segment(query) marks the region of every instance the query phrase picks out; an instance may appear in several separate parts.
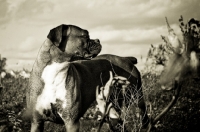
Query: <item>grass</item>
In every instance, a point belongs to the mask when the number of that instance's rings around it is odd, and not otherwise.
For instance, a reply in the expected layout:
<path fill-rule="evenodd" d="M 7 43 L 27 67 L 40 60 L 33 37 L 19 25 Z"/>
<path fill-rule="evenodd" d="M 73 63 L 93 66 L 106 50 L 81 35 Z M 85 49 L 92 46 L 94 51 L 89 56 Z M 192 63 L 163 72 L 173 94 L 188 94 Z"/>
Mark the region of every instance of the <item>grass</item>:
<path fill-rule="evenodd" d="M 199 98 L 200 90 L 200 83 L 199 78 L 188 77 L 190 78 L 186 80 L 185 80 L 178 100 L 174 107 L 164 116 L 156 126 L 157 126 L 157 132 L 186 132 L 198 132 L 200 127 L 200 102 Z M 158 83 L 155 83 L 154 86 L 150 87 L 150 91 L 148 97 L 153 106 L 153 112 L 152 116 L 155 117 L 168 103 L 171 99 L 171 97 L 173 93 L 173 91 L 170 92 L 166 91 L 162 91 Z M 149 78 L 145 78 L 145 82 L 153 82 L 150 80 L 157 81 L 159 77 L 154 76 L 153 78 L 152 76 Z M 147 90 L 148 92 L 149 88 L 148 85 L 146 85 Z M 147 94 L 144 95 L 147 96 Z"/>
<path fill-rule="evenodd" d="M 186 132 L 188 131 L 193 132 L 198 132 L 200 125 L 200 102 L 199 98 L 200 92 L 200 80 L 191 78 L 185 81 L 179 98 L 176 104 L 156 125 L 157 129 L 154 131 L 161 132 L 179 132 L 177 131 Z M 0 131 L 4 132 L 9 131 L 7 132 L 14 131 L 25 131 L 25 132 L 30 130 L 30 122 L 24 122 L 21 117 L 25 106 L 25 92 L 28 85 L 28 79 L 18 78 L 4 78 L 3 81 L 3 85 L 4 87 L 1 93 L 0 116 Z M 168 92 L 162 91 L 160 87 L 157 82 L 159 76 L 148 74 L 142 76 L 143 82 L 143 89 L 145 98 L 147 102 L 151 102 L 153 109 L 152 117 L 155 117 L 167 104 L 171 100 L 172 92 Z M 93 131 L 97 128 L 99 121 L 97 121 L 97 115 L 94 111 L 94 104 L 93 107 L 89 109 L 81 120 L 80 119 L 81 125 L 81 131 L 84 132 Z M 45 123 L 45 132 L 57 132 L 65 130 L 63 125 L 59 125 L 52 123 Z M 105 132 L 109 132 L 107 124 L 104 124 L 101 130 Z"/>

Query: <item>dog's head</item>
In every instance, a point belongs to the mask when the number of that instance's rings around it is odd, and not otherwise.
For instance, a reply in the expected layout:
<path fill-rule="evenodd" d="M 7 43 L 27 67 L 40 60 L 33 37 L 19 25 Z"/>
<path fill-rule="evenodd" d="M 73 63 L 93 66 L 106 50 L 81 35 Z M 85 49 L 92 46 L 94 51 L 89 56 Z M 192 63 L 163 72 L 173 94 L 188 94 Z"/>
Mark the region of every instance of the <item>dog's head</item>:
<path fill-rule="evenodd" d="M 77 58 L 86 59 L 94 58 L 95 57 L 100 53 L 101 49 L 101 45 L 99 40 L 97 39 L 90 39 L 88 31 L 76 26 L 72 25 L 65 25 L 63 24 L 51 30 L 50 31 L 48 35 L 47 38 L 51 40 L 53 44 L 57 46 L 62 52 L 66 52 L 68 55 L 72 57 L 72 60 L 76 60 Z"/>

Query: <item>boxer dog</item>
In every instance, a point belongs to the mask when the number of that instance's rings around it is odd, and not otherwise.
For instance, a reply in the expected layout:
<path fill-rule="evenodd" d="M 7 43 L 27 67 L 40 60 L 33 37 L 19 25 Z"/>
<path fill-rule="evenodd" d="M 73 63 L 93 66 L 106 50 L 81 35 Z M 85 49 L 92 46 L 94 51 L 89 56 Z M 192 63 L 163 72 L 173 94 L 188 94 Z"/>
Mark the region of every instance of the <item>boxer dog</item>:
<path fill-rule="evenodd" d="M 27 113 L 25 115 L 29 116 L 33 119 L 32 120 L 33 125 L 34 123 L 37 119 L 35 108 L 37 96 L 41 94 L 42 90 L 44 87 L 44 81 L 42 78 L 42 74 L 45 67 L 53 62 L 61 63 L 64 62 L 71 62 L 76 60 L 85 59 L 90 59 L 95 57 L 100 53 L 101 49 L 101 45 L 99 40 L 97 39 L 90 39 L 88 31 L 74 25 L 67 25 L 63 24 L 50 30 L 49 35 L 48 33 L 47 38 L 44 42 L 40 49 L 32 69 L 29 81 L 29 86 L 26 93 L 27 109 L 25 113 Z M 31 131 L 35 131 L 32 128 Z M 56 71 L 56 67 L 54 70 Z"/>

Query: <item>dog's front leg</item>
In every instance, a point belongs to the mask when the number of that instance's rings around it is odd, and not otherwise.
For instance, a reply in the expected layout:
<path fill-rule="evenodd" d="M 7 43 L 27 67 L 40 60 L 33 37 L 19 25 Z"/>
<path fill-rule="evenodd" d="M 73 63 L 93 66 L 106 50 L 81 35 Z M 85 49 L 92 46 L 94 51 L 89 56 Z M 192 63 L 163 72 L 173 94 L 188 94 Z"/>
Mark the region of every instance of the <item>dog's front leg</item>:
<path fill-rule="evenodd" d="M 44 128 L 44 121 L 32 121 L 31 126 L 31 132 L 43 132 Z"/>
<path fill-rule="evenodd" d="M 79 121 L 69 121 L 65 122 L 64 120 L 65 124 L 65 127 L 67 132 L 79 132 L 79 129 L 80 125 Z"/>
<path fill-rule="evenodd" d="M 31 132 L 43 132 L 44 130 L 44 120 L 39 119 L 38 117 L 39 115 L 35 113 L 34 112 L 33 117 L 31 123 Z"/>

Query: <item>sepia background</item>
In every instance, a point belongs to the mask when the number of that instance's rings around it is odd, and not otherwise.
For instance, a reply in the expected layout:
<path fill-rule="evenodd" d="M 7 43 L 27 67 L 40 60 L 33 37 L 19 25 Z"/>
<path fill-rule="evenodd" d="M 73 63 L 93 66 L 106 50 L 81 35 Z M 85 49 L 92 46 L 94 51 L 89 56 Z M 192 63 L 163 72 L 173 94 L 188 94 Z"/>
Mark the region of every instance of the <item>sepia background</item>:
<path fill-rule="evenodd" d="M 30 120 L 26 121 L 23 115 L 26 108 L 26 93 L 30 86 L 29 82 L 30 72 L 31 69 L 40 47 L 46 39 L 48 34 L 51 29 L 62 24 L 70 24 L 78 26 L 89 31 L 91 39 L 100 39 L 102 46 L 102 50 L 100 54 L 113 54 L 123 56 L 133 56 L 137 58 L 139 63 L 136 65 L 141 73 L 143 95 L 147 109 L 146 111 L 149 117 L 152 121 L 150 127 L 154 127 L 156 132 L 199 132 L 200 120 L 200 103 L 199 99 L 200 91 L 200 76 L 199 72 L 200 44 L 200 18 L 199 12 L 200 6 L 199 0 L 102 0 L 30 0 L 0 0 L 0 92 L 0 132 L 26 132 L 30 131 Z M 137 118 L 139 97 L 130 101 L 129 97 L 138 97 L 138 89 L 130 88 L 132 95 L 123 97 L 131 103 L 127 108 L 120 109 L 124 118 L 121 128 L 137 132 L 141 130 L 141 123 L 143 116 Z M 96 130 L 102 117 L 102 113 L 96 109 L 95 101 L 80 120 L 81 125 L 80 132 L 88 132 Z M 56 132 L 65 131 L 64 125 L 57 125 L 53 123 L 45 123 L 45 132 Z M 111 131 L 105 122 L 101 130 L 105 132 Z M 194 18 L 192 23 L 188 23 L 190 18 Z M 124 110 L 129 110 L 129 112 L 124 112 Z M 169 24 L 165 23 L 168 19 Z"/>

